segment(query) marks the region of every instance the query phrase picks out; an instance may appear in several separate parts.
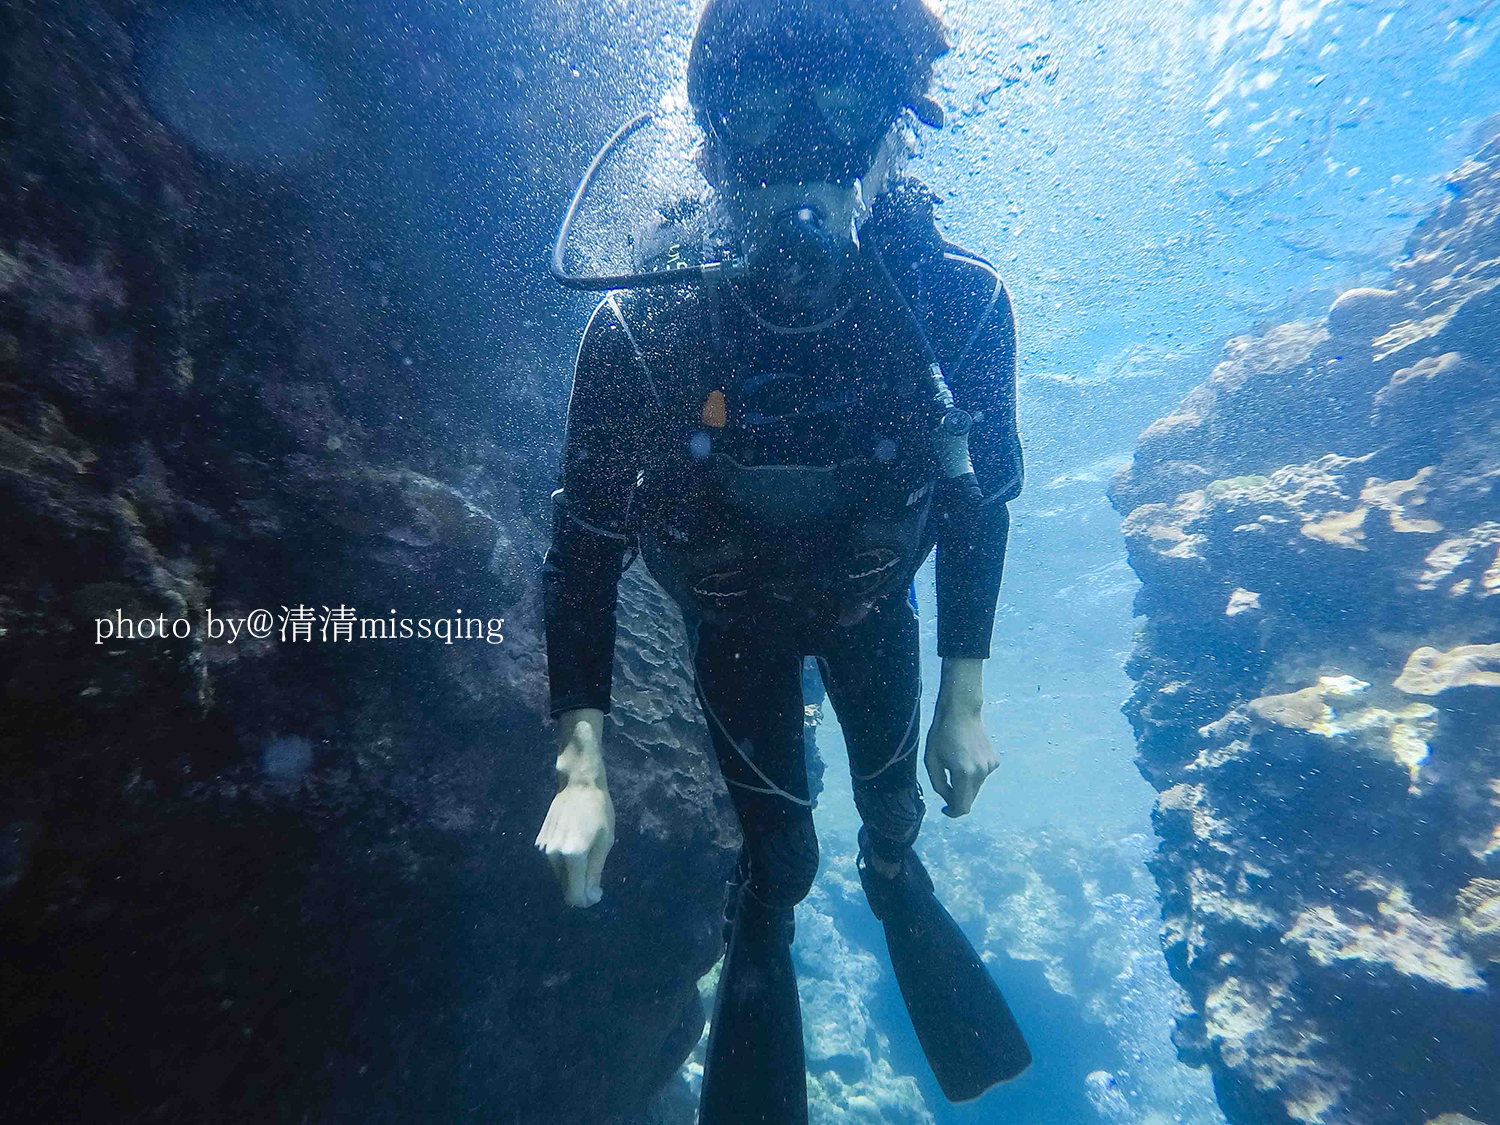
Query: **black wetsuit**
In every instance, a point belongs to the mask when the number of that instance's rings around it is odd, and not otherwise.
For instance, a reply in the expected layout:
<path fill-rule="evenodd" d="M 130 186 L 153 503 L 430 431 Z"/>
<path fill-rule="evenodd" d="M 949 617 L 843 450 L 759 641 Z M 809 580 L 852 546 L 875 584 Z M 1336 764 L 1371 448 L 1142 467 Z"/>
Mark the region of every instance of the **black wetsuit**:
<path fill-rule="evenodd" d="M 907 590 L 911 576 L 936 544 L 939 655 L 987 658 L 1008 530 L 1007 502 L 1021 490 L 1022 464 L 1015 417 L 1016 339 L 1010 300 L 992 266 L 939 238 L 926 196 L 909 192 L 882 198 L 862 234 L 862 277 L 887 281 L 853 288 L 852 303 L 823 328 L 785 333 L 765 323 L 732 291 L 662 290 L 612 294 L 598 305 L 580 346 L 570 407 L 554 538 L 544 569 L 552 713 L 578 708 L 609 710 L 618 580 L 627 549 L 639 546 L 653 572 L 685 609 L 700 702 L 746 838 L 738 877 L 767 905 L 790 905 L 805 897 L 818 867 L 803 753 L 802 656 L 817 656 L 848 743 L 856 803 L 876 851 L 895 861 L 916 837 L 924 809 L 916 774 L 920 696 L 919 633 Z M 905 387 L 935 354 L 958 406 L 976 415 L 969 448 L 983 502 L 933 485 L 924 421 L 906 409 Z"/>

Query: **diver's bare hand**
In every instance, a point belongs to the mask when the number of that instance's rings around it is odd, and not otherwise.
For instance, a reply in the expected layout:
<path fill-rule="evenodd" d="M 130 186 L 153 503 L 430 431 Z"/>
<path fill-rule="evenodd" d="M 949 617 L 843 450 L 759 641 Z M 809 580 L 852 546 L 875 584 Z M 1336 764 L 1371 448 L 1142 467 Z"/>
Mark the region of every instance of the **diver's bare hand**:
<path fill-rule="evenodd" d="M 602 899 L 601 876 L 604 862 L 615 841 L 615 811 L 607 788 L 602 756 L 602 712 L 596 709 L 582 709 L 563 713 L 559 718 L 558 790 L 535 842 L 562 886 L 566 903 L 574 907 L 589 907 Z"/>
<path fill-rule="evenodd" d="M 934 790 L 947 802 L 942 812 L 951 817 L 963 816 L 969 812 L 983 782 L 998 766 L 998 758 L 982 720 L 983 699 L 981 659 L 944 659 L 942 679 L 934 720 L 929 731 L 924 761 Z"/>

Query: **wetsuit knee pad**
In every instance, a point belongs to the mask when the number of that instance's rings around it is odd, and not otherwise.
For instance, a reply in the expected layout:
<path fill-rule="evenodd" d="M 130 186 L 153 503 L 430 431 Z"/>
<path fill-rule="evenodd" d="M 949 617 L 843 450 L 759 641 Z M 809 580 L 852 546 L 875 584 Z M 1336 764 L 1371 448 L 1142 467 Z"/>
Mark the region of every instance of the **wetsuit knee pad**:
<path fill-rule="evenodd" d="M 867 831 L 861 835 L 868 839 L 868 849 L 888 863 L 898 862 L 917 838 L 925 812 L 925 804 L 918 782 L 913 778 L 893 786 L 854 782 L 853 793 L 857 810 Z"/>
<path fill-rule="evenodd" d="M 759 902 L 769 908 L 790 908 L 805 899 L 815 879 L 819 864 L 819 846 L 811 815 L 793 818 L 763 833 L 747 839 L 745 850 L 748 872 L 745 885 Z"/>

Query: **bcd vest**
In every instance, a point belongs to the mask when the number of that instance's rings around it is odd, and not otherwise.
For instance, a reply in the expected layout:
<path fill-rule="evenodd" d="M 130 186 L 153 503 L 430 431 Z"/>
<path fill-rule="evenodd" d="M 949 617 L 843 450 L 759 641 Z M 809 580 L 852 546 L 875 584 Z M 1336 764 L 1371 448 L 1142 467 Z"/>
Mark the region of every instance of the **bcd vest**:
<path fill-rule="evenodd" d="M 682 604 L 709 621 L 759 614 L 769 623 L 790 618 L 853 623 L 880 597 L 906 587 L 932 547 L 930 516 L 938 473 L 932 449 L 931 350 L 887 274 L 864 271 L 863 290 L 840 319 L 818 332 L 788 332 L 763 323 L 729 293 L 709 296 L 720 304 L 699 345 L 710 350 L 694 395 L 674 394 L 672 427 L 660 437 L 675 451 L 642 486 L 648 500 L 639 529 L 642 557 L 654 577 Z"/>

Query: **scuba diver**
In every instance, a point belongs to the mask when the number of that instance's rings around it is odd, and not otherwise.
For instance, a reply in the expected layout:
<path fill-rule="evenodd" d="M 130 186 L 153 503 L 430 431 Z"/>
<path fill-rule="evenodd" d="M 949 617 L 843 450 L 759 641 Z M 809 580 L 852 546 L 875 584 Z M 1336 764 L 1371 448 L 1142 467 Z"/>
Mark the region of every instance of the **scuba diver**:
<path fill-rule="evenodd" d="M 966 1102 L 1026 1069 L 1031 1055 L 997 985 L 935 893 L 913 846 L 926 809 L 916 772 L 921 684 L 913 576 L 935 546 L 940 687 L 924 765 L 949 817 L 965 815 L 998 759 L 982 723 L 983 683 L 1009 527 L 1007 504 L 1022 488 L 1022 458 L 1015 418 L 1016 338 L 1009 296 L 992 266 L 939 236 L 931 191 L 900 172 L 917 124 L 941 127 L 942 109 L 927 96 L 934 60 L 949 50 L 944 26 L 922 0 L 708 0 L 691 41 L 687 97 L 704 136 L 697 163 L 712 191 L 704 201 L 663 209 L 660 222 L 635 241 L 638 272 L 599 278 L 566 273 L 563 261 L 570 225 L 598 167 L 633 122 L 610 139 L 582 180 L 554 247 L 553 274 L 567 285 L 609 291 L 592 314 L 577 356 L 551 546 L 542 569 L 551 708 L 559 724 L 558 790 L 536 841 L 574 907 L 595 904 L 615 825 L 603 758 L 603 718 L 610 705 L 618 580 L 635 551 L 683 610 L 698 697 L 744 838 L 725 902 L 726 952 L 713 1012 L 701 1092 L 700 1125 L 802 1125 L 808 1114 L 799 1000 L 791 955 L 794 906 L 808 894 L 820 863 L 804 757 L 803 657 L 815 656 L 847 741 L 860 828 L 858 870 L 869 904 L 884 926 L 893 969 L 922 1047 L 947 1098 Z"/>

